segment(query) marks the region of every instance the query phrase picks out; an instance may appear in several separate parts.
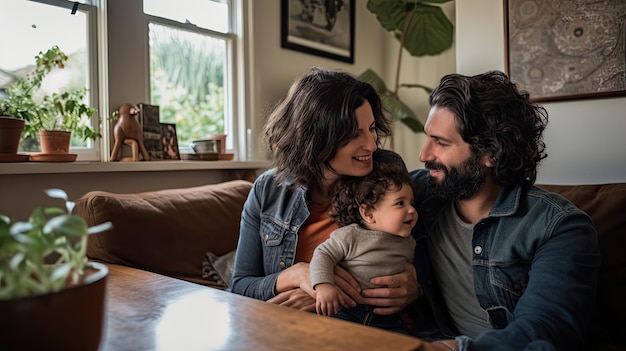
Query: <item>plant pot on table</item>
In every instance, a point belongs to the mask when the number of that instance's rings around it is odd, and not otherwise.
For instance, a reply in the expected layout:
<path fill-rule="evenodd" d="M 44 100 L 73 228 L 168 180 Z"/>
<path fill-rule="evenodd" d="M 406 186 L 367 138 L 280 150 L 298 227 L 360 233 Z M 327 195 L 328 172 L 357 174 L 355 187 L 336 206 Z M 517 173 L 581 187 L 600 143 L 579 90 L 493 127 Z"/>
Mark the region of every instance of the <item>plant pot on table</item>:
<path fill-rule="evenodd" d="M 95 262 L 88 262 L 85 271 L 85 278 L 77 284 L 52 293 L 4 300 L 0 300 L 0 350 L 99 350 L 104 328 L 106 281 L 108 274 L 108 267 L 103 264 Z"/>

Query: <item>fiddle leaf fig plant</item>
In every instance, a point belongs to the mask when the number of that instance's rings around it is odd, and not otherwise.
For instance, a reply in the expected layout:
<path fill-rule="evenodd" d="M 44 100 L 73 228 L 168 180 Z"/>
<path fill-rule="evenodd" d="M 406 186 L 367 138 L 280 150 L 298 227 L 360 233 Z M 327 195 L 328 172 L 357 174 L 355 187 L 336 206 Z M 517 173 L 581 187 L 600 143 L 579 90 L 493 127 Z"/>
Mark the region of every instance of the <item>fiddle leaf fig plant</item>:
<path fill-rule="evenodd" d="M 399 99 L 398 92 L 400 88 L 419 88 L 429 93 L 433 90 L 425 85 L 414 83 L 400 83 L 400 72 L 403 52 L 405 48 L 413 57 L 421 57 L 427 55 L 437 55 L 450 48 L 453 42 L 453 25 L 439 5 L 453 0 L 367 0 L 367 9 L 375 15 L 382 27 L 386 30 L 393 33 L 396 39 L 400 42 L 394 83 L 390 88 L 385 84 L 383 79 L 373 69 L 368 69 L 356 78 L 360 80 L 372 84 L 381 96 L 384 105 L 394 118 L 400 121 L 415 132 L 421 132 L 423 127 L 414 111 Z"/>
<path fill-rule="evenodd" d="M 58 291 L 64 288 L 78 283 L 83 275 L 88 261 L 86 254 L 88 235 L 105 231 L 113 227 L 109 221 L 90 228 L 82 217 L 72 214 L 75 203 L 68 200 L 67 194 L 62 189 L 47 189 L 46 193 L 49 197 L 63 200 L 65 204 L 65 209 L 57 207 L 41 208 L 35 208 L 27 221 L 15 221 L 4 215 L 0 215 L 0 299 L 10 299 Z"/>

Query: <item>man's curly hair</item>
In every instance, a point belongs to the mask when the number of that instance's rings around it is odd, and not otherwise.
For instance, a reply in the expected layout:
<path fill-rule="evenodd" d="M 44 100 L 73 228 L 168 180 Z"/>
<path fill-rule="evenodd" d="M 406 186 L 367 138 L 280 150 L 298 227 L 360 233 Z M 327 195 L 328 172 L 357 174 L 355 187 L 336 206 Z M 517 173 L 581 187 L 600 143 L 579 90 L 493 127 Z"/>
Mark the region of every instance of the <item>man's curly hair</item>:
<path fill-rule="evenodd" d="M 458 130 L 464 141 L 470 145 L 473 153 L 479 156 L 488 155 L 494 165 L 493 174 L 495 181 L 502 185 L 518 185 L 529 186 L 536 181 L 538 163 L 546 157 L 543 133 L 549 120 L 545 108 L 530 102 L 528 93 L 517 88 L 503 72 L 492 71 L 473 76 L 466 76 L 458 74 L 450 74 L 443 77 L 438 85 L 430 94 L 430 105 L 444 107 L 453 113 L 456 119 Z"/>
<path fill-rule="evenodd" d="M 373 209 L 378 201 L 382 199 L 387 191 L 394 190 L 398 190 L 404 185 L 411 186 L 411 182 L 408 173 L 401 163 L 380 163 L 375 165 L 373 172 L 366 176 L 360 177 L 342 176 L 334 185 L 334 194 L 328 216 L 332 219 L 341 227 L 354 223 L 361 223 L 362 219 L 359 211 L 360 205 L 365 205 L 367 209 Z"/>

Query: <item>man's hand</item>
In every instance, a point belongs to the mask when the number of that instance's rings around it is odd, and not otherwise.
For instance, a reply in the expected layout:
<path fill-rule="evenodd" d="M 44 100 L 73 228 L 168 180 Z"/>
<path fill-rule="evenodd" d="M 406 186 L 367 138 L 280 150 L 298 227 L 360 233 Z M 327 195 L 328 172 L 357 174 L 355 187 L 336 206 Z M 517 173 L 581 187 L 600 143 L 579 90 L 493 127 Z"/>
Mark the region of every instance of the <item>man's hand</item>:
<path fill-rule="evenodd" d="M 359 303 L 379 306 L 373 310 L 374 314 L 387 315 L 399 312 L 403 310 L 405 306 L 417 299 L 421 294 L 421 289 L 417 281 L 415 267 L 408 262 L 405 266 L 405 271 L 398 274 L 388 276 L 376 277 L 370 280 L 373 284 L 380 285 L 385 287 L 370 289 L 365 289 L 361 292 L 363 299 Z"/>
<path fill-rule="evenodd" d="M 316 303 L 315 299 L 302 289 L 296 288 L 280 293 L 272 298 L 266 301 L 268 302 L 304 311 L 314 312 L 316 307 Z"/>

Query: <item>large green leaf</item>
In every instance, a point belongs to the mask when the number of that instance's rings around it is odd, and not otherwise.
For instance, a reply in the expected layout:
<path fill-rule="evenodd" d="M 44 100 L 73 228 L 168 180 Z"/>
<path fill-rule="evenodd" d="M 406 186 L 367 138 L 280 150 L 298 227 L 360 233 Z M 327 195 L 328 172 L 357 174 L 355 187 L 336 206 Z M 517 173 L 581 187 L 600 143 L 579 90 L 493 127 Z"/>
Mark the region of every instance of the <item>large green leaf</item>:
<path fill-rule="evenodd" d="M 413 111 L 390 92 L 385 85 L 384 82 L 376 72 L 371 69 L 368 69 L 356 78 L 362 81 L 371 84 L 381 97 L 385 109 L 391 114 L 393 118 L 398 120 L 415 132 L 421 132 L 424 128 Z"/>
<path fill-rule="evenodd" d="M 427 4 L 428 3 L 443 3 L 451 0 L 416 0 L 412 1 L 408 0 L 368 0 L 367 7 L 370 12 L 374 13 L 381 24 L 387 31 L 393 32 L 398 40 L 404 28 L 404 22 L 409 13 L 413 12 L 405 34 L 404 46 L 409 52 L 413 56 L 419 57 L 427 55 L 436 55 L 441 53 L 452 46 L 453 39 L 453 25 L 443 12 L 440 7 Z"/>
<path fill-rule="evenodd" d="M 415 113 L 405 104 L 397 98 L 391 94 L 387 94 L 382 96 L 383 103 L 386 109 L 390 112 L 393 117 L 401 122 L 411 129 L 414 132 L 423 132 L 423 125 L 418 119 Z"/>
<path fill-rule="evenodd" d="M 389 92 L 384 82 L 376 72 L 371 69 L 368 69 L 356 78 L 359 80 L 368 83 L 373 86 L 374 89 L 381 95 L 385 93 Z"/>
<path fill-rule="evenodd" d="M 454 26 L 439 6 L 432 4 L 442 4 L 453 0 L 368 0 L 367 5 L 368 10 L 375 15 L 384 29 L 393 33 L 397 39 L 401 38 L 404 31 L 404 47 L 412 56 L 417 57 L 428 55 L 438 55 L 453 45 L 453 30 Z M 382 79 L 373 70 L 369 69 L 356 78 L 371 84 L 381 95 L 385 108 L 392 114 L 393 118 L 399 120 L 415 132 L 423 132 L 423 125 L 412 110 L 397 97 L 397 92 L 389 90 Z M 433 90 L 425 85 L 402 83 L 399 87 L 410 88 L 419 88 L 429 93 Z M 401 67 L 397 67 L 398 73 Z"/>

